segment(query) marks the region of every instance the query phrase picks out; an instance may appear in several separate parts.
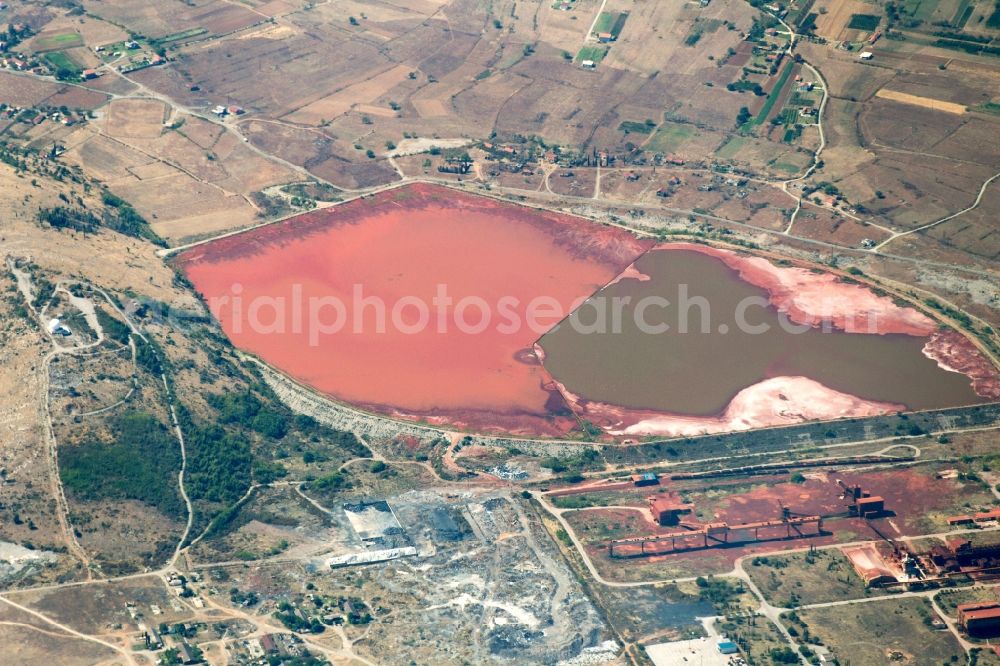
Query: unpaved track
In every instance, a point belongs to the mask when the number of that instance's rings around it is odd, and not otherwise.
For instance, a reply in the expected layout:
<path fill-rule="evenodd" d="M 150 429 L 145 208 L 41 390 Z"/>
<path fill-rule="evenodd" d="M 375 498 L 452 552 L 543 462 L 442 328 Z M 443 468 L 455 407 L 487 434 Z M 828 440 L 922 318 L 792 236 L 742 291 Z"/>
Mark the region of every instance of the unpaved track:
<path fill-rule="evenodd" d="M 49 624 L 53 625 L 68 635 L 104 646 L 123 656 L 127 663 L 134 665 L 136 663 L 131 653 L 116 645 L 90 635 L 84 634 L 64 624 L 58 622 L 41 613 L 30 608 L 16 603 L 5 597 L 0 596 L 0 601 L 9 605 L 23 612 L 38 618 Z"/>
<path fill-rule="evenodd" d="M 1000 171 L 984 181 L 973 203 L 969 206 L 962 210 L 925 225 L 907 231 L 896 233 L 891 237 L 876 246 L 871 251 L 878 254 L 880 249 L 894 240 L 901 237 L 920 232 L 956 218 L 978 207 L 981 203 L 986 191 L 991 184 L 1000 176 Z"/>

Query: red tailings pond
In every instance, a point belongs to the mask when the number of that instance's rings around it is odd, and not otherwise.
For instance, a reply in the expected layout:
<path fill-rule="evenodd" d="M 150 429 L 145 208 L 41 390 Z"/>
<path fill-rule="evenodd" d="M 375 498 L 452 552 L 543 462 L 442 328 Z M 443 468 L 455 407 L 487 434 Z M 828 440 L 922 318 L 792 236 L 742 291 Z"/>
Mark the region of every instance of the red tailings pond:
<path fill-rule="evenodd" d="M 427 185 L 410 185 L 204 244 L 182 253 L 176 261 L 201 294 L 234 344 L 298 381 L 340 401 L 386 415 L 481 431 L 550 436 L 568 435 L 587 420 L 617 435 L 684 435 L 896 411 L 971 404 L 1000 397 L 1000 380 L 995 369 L 962 334 L 940 328 L 923 314 L 828 273 L 770 263 L 767 259 L 685 243 L 654 246 L 621 230 L 575 218 Z M 681 332 L 682 308 L 687 316 L 687 332 Z"/>

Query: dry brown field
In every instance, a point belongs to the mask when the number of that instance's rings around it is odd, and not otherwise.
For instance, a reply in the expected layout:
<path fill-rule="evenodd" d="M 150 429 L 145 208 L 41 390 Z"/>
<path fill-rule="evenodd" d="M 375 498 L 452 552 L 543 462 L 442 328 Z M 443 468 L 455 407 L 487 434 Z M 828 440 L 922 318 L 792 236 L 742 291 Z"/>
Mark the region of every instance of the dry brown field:
<path fill-rule="evenodd" d="M 37 106 L 43 104 L 49 104 L 53 106 L 58 106 L 67 103 L 59 99 L 65 100 L 70 99 L 76 101 L 66 106 L 79 106 L 85 108 L 93 108 L 102 104 L 107 100 L 106 96 L 99 93 L 92 93 L 85 90 L 73 89 L 60 83 L 30 78 L 26 75 L 0 69 L 0 104 L 6 104 L 10 106 Z M 54 104 L 51 100 L 56 100 Z"/>
<path fill-rule="evenodd" d="M 843 215 L 835 214 L 830 210 L 806 203 L 796 218 L 794 232 L 799 236 L 850 247 L 860 247 L 864 238 L 879 242 L 889 237 L 887 232 L 879 228 L 864 224 Z"/>
<path fill-rule="evenodd" d="M 826 12 L 820 12 L 816 22 L 816 34 L 826 39 L 834 41 L 854 41 L 866 38 L 871 32 L 847 28 L 853 14 L 880 14 L 881 10 L 877 6 L 858 0 L 826 0 L 825 2 L 817 3 L 816 7 L 826 8 Z"/>
<path fill-rule="evenodd" d="M 247 27 L 264 20 L 265 16 L 246 7 L 221 0 L 212 0 L 189 6 L 182 3 L 148 3 L 141 0 L 125 0 L 111 4 L 88 0 L 83 5 L 89 10 L 120 25 L 126 25 L 139 33 L 152 37 L 163 37 L 196 28 L 203 28 L 214 34 L 224 34 Z"/>

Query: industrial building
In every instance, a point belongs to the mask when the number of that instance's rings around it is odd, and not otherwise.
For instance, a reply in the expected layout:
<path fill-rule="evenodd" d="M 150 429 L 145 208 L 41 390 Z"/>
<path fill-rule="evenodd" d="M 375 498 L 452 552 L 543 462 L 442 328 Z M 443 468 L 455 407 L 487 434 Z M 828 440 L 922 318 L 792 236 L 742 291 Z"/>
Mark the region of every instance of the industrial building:
<path fill-rule="evenodd" d="M 849 560 L 856 572 L 862 579 L 867 587 L 875 587 L 895 583 L 903 576 L 903 572 L 880 553 L 875 543 L 870 543 L 842 549 L 843 555 Z"/>
<path fill-rule="evenodd" d="M 1000 601 L 961 604 L 957 607 L 958 625 L 970 635 L 983 637 L 1000 635 Z"/>
<path fill-rule="evenodd" d="M 961 572 L 979 578 L 996 575 L 1000 570 L 1000 543 L 992 543 L 974 544 L 968 539 L 957 536 L 947 537 L 945 546 L 935 546 L 924 556 L 938 573 L 942 575 Z"/>
<path fill-rule="evenodd" d="M 731 525 L 722 521 L 703 524 L 682 522 L 683 530 L 647 536 L 628 538 L 610 541 L 608 545 L 608 556 L 615 558 L 640 557 L 686 551 L 732 546 L 755 542 L 815 537 L 823 534 L 822 516 L 794 516 L 786 513 L 781 519 Z"/>
<path fill-rule="evenodd" d="M 670 495 L 661 494 L 648 497 L 647 499 L 652 517 L 655 522 L 660 525 L 678 525 L 680 514 L 689 513 L 693 510 L 693 505 L 681 502 Z"/>
<path fill-rule="evenodd" d="M 877 517 L 885 513 L 885 502 L 883 497 L 879 496 L 873 496 L 857 485 L 849 486 L 838 478 L 837 482 L 844 492 L 844 498 L 849 502 L 848 506 L 851 513 L 863 518 L 870 518 Z"/>
<path fill-rule="evenodd" d="M 638 487 L 654 485 L 659 485 L 659 480 L 657 474 L 650 472 L 646 473 L 630 475 L 631 480 L 634 486 Z"/>
<path fill-rule="evenodd" d="M 990 511 L 977 513 L 969 515 L 960 515 L 948 517 L 947 522 L 951 525 L 976 524 L 1000 520 L 1000 509 L 995 509 Z"/>

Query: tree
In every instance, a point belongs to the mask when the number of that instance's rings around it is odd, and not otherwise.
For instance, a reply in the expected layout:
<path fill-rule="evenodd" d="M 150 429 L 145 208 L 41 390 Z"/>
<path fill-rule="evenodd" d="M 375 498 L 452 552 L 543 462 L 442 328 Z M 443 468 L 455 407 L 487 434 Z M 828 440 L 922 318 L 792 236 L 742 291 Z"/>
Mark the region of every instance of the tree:
<path fill-rule="evenodd" d="M 746 124 L 752 117 L 750 112 L 748 108 L 744 106 L 740 108 L 737 116 L 736 123 L 738 127 Z"/>

